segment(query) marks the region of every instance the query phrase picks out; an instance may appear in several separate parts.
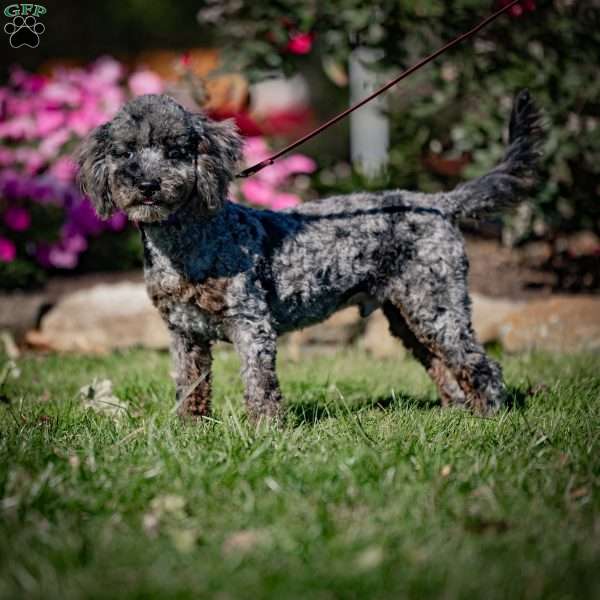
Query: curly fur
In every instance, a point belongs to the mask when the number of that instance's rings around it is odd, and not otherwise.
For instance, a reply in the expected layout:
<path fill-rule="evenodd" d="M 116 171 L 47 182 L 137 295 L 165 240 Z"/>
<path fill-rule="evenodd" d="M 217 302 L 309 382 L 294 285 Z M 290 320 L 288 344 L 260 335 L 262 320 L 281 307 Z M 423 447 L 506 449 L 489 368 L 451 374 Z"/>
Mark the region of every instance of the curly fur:
<path fill-rule="evenodd" d="M 460 405 L 488 415 L 502 406 L 505 393 L 500 366 L 486 355 L 473 333 L 467 283 L 468 263 L 457 219 L 493 211 L 524 198 L 534 183 L 540 131 L 537 112 L 526 90 L 517 95 L 510 122 L 509 146 L 503 162 L 487 174 L 449 192 L 430 194 L 397 190 L 332 197 L 282 212 L 257 210 L 227 201 L 227 190 L 241 151 L 241 140 L 230 123 L 214 123 L 202 115 L 189 113 L 168 96 L 147 95 L 128 102 L 113 120 L 95 130 L 84 143 L 79 154 L 82 184 L 102 217 L 119 208 L 140 224 L 144 246 L 144 269 L 149 295 L 170 329 L 180 415 L 205 416 L 210 410 L 211 343 L 217 339 L 232 342 L 241 356 L 246 402 L 252 419 L 281 415 L 281 395 L 276 373 L 276 336 L 323 320 L 342 307 L 359 304 L 363 316 L 382 306 L 393 334 L 402 339 L 435 380 L 444 405 Z"/>

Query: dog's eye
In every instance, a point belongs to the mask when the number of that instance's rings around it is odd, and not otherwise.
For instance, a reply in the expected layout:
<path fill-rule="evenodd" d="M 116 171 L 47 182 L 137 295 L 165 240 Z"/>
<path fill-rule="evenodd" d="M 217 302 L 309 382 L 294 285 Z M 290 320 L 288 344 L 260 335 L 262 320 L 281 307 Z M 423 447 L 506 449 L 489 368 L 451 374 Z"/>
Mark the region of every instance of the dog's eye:
<path fill-rule="evenodd" d="M 113 149 L 112 154 L 115 158 L 123 158 L 128 159 L 132 157 L 133 155 L 133 151 L 126 149 L 117 148 Z"/>
<path fill-rule="evenodd" d="M 172 148 L 167 151 L 167 157 L 170 159 L 180 159 L 184 158 L 185 154 L 183 150 L 179 148 Z"/>

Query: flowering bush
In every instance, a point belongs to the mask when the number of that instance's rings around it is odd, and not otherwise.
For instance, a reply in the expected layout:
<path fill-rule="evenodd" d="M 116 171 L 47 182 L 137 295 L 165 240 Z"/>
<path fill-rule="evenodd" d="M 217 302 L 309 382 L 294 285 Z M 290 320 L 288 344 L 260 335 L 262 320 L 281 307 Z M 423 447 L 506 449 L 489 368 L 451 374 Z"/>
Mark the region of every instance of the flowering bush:
<path fill-rule="evenodd" d="M 35 283 L 46 269 L 74 269 L 94 239 L 116 232 L 126 232 L 127 218 L 119 212 L 105 222 L 98 219 L 87 197 L 82 194 L 76 182 L 77 169 L 72 154 L 79 141 L 93 128 L 110 119 L 127 99 L 140 94 L 161 92 L 167 85 L 155 74 L 147 70 L 138 70 L 127 76 L 124 67 L 112 58 L 101 58 L 87 68 L 59 68 L 49 77 L 26 72 L 19 68 L 13 69 L 7 85 L 0 88 L 0 287 L 13 287 Z M 305 157 L 291 156 L 257 179 L 245 181 L 236 197 L 262 206 L 276 209 L 292 206 L 301 200 L 298 195 L 284 190 L 292 174 L 314 170 L 314 165 Z M 261 159 L 268 151 L 266 144 L 260 137 L 249 138 L 246 153 L 248 165 Z"/>
<path fill-rule="evenodd" d="M 281 158 L 271 166 L 244 180 L 239 187 L 243 199 L 252 204 L 262 207 L 280 210 L 293 207 L 301 202 L 301 196 L 293 190 L 286 190 L 285 186 L 290 184 L 290 176 L 301 174 L 306 174 L 314 172 L 317 164 L 310 158 L 300 154 L 294 154 L 289 156 Z M 246 139 L 244 150 L 245 163 L 249 166 L 268 158 L 271 152 L 265 140 L 260 137 L 251 137 Z M 234 197 L 240 197 L 234 193 Z"/>
<path fill-rule="evenodd" d="M 365 186 L 403 187 L 434 191 L 447 188 L 485 172 L 500 160 L 505 148 L 497 139 L 505 125 L 513 95 L 520 88 L 527 86 L 543 111 L 548 138 L 543 152 L 541 185 L 534 202 L 525 206 L 505 230 L 514 241 L 535 237 L 555 238 L 559 231 L 585 229 L 600 233 L 600 107 L 600 79 L 597 75 L 600 64 L 600 8 L 595 1 L 522 0 L 494 23 L 427 66 L 387 93 L 392 131 L 388 173 L 376 181 L 363 181 L 343 167 L 339 177 L 329 168 L 314 179 L 320 191 L 334 193 Z M 325 73 L 338 85 L 347 85 L 347 59 L 357 47 L 373 48 L 381 57 L 374 67 L 399 72 L 466 30 L 493 11 L 508 4 L 509 0 L 420 0 L 416 3 L 398 0 L 370 3 L 360 0 L 339 0 L 335 2 L 313 2 L 246 0 L 205 0 L 198 14 L 199 22 L 212 25 L 228 48 L 229 61 L 259 80 L 272 71 L 290 74 L 321 59 Z"/>
<path fill-rule="evenodd" d="M 19 68 L 13 69 L 7 86 L 0 88 L 0 144 L 0 261 L 7 263 L 17 262 L 12 271 L 32 273 L 23 263 L 35 263 L 41 267 L 71 269 L 77 265 L 80 254 L 88 248 L 88 239 L 106 231 L 121 231 L 127 226 L 124 214 L 117 214 L 104 223 L 97 218 L 88 200 L 80 191 L 75 181 L 77 169 L 71 154 L 80 139 L 93 128 L 111 118 L 130 95 L 160 91 L 163 87 L 159 77 L 147 71 L 136 71 L 125 81 L 123 67 L 114 59 L 102 58 L 86 69 L 59 69 L 50 77 L 25 72 Z"/>

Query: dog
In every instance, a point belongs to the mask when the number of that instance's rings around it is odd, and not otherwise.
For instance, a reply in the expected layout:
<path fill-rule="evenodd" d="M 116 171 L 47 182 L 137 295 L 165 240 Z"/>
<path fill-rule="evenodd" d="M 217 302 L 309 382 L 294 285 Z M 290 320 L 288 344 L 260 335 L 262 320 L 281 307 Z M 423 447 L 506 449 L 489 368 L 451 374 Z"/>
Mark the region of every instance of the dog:
<path fill-rule="evenodd" d="M 358 305 L 363 317 L 382 307 L 392 334 L 402 340 L 435 381 L 443 406 L 459 406 L 487 416 L 496 412 L 505 404 L 506 392 L 500 365 L 487 355 L 473 333 L 467 282 L 468 262 L 458 220 L 492 212 L 525 198 L 535 186 L 541 134 L 538 111 L 526 89 L 516 96 L 510 119 L 508 147 L 503 161 L 491 171 L 448 192 L 426 193 L 398 190 L 356 193 L 304 203 L 295 209 L 278 212 L 254 209 L 228 200 L 228 188 L 241 155 L 242 141 L 231 121 L 216 122 L 201 114 L 191 113 L 167 95 L 143 95 L 128 102 L 111 121 L 96 128 L 81 145 L 78 155 L 81 184 L 101 218 L 121 209 L 140 227 L 144 251 L 144 271 L 148 294 L 169 328 L 175 373 L 177 412 L 182 417 L 204 417 L 209 414 L 211 391 L 211 344 L 218 339 L 231 342 L 240 355 L 248 416 L 253 420 L 282 418 L 282 398 L 276 372 L 276 340 L 278 335 L 319 322 L 345 306 Z"/>

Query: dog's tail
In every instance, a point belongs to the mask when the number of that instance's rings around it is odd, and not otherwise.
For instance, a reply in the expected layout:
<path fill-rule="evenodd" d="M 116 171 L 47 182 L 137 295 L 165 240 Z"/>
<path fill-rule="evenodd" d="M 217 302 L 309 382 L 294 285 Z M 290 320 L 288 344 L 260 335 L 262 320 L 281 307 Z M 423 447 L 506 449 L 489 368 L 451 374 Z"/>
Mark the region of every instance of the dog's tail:
<path fill-rule="evenodd" d="M 537 182 L 538 161 L 541 155 L 540 147 L 543 139 L 543 132 L 540 122 L 540 115 L 526 88 L 516 95 L 509 123 L 509 144 L 503 162 L 486 174 L 459 186 L 447 195 L 448 204 L 442 209 L 455 218 L 471 216 L 498 211 L 523 199 L 532 191 Z"/>

